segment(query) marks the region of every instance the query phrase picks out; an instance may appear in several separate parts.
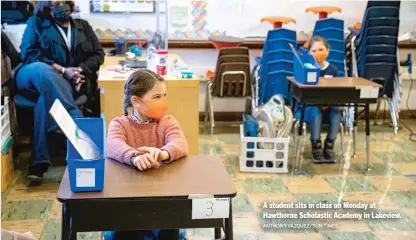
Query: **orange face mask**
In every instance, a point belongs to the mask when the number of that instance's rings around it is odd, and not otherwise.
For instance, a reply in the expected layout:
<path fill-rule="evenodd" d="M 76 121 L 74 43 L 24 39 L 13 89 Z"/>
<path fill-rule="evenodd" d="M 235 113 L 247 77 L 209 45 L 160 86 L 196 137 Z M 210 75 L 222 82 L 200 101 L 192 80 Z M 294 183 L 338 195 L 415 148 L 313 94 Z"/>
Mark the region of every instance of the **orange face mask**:
<path fill-rule="evenodd" d="M 154 119 L 158 120 L 165 116 L 168 106 L 167 100 L 165 96 L 155 100 L 147 100 L 140 98 L 139 99 L 148 107 L 144 107 L 140 105 L 139 104 L 138 108 L 142 113 L 151 118 Z"/>
<path fill-rule="evenodd" d="M 324 62 L 328 56 L 328 51 L 324 50 L 322 51 L 317 51 L 313 54 L 317 62 L 320 63 Z"/>

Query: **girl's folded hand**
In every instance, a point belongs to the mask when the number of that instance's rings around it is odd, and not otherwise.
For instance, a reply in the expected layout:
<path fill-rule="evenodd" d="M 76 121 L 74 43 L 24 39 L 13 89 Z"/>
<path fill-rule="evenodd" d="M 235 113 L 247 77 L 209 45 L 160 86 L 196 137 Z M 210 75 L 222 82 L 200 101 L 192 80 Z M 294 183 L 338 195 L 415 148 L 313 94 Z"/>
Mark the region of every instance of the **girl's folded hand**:
<path fill-rule="evenodd" d="M 147 153 L 141 155 L 136 157 L 133 161 L 134 166 L 138 169 L 138 170 L 143 171 L 153 168 L 158 168 L 160 167 L 160 163 L 155 160 L 151 154 Z"/>
<path fill-rule="evenodd" d="M 169 154 L 167 151 L 159 149 L 160 148 L 148 147 L 141 147 L 139 148 L 138 149 L 140 154 L 147 153 L 148 153 L 153 156 L 153 158 L 157 161 L 164 161 L 169 159 Z"/>

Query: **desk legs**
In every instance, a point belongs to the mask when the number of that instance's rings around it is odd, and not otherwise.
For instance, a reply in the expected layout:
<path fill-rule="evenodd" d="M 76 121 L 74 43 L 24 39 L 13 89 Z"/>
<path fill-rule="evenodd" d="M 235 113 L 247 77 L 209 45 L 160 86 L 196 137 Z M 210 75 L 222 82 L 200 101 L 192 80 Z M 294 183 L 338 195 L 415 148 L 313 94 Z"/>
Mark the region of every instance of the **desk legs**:
<path fill-rule="evenodd" d="M 302 139 L 303 131 L 304 118 L 305 110 L 306 106 L 301 106 L 301 114 L 299 122 L 298 131 L 298 132 L 294 134 L 298 134 L 298 135 L 295 139 L 295 151 L 296 156 L 295 163 L 293 166 L 294 167 L 298 165 L 299 163 L 299 169 L 300 167 L 300 158 L 301 150 L 302 146 L 301 146 L 303 138 Z"/>
<path fill-rule="evenodd" d="M 215 228 L 215 239 L 220 239 L 221 237 L 221 228 Z"/>
<path fill-rule="evenodd" d="M 358 108 L 356 104 L 354 106 L 354 113 L 353 130 L 353 158 L 357 157 L 356 156 L 356 137 L 358 132 L 357 129 L 358 113 Z"/>
<path fill-rule="evenodd" d="M 61 238 L 63 240 L 76 240 L 77 238 L 77 233 L 72 231 L 71 230 L 71 220 L 70 207 L 68 203 L 62 203 L 62 211 Z"/>
<path fill-rule="evenodd" d="M 366 124 L 365 128 L 366 134 L 366 162 L 367 172 L 370 168 L 369 164 L 370 162 L 370 153 L 371 155 L 370 146 L 370 109 L 369 104 L 366 104 L 365 107 L 365 114 Z"/>
<path fill-rule="evenodd" d="M 225 239 L 228 240 L 233 240 L 233 223 L 232 206 L 232 202 L 230 199 L 230 204 L 229 209 L 230 207 L 229 214 L 229 218 L 226 218 L 225 221 L 225 230 L 224 228 L 225 234 Z"/>

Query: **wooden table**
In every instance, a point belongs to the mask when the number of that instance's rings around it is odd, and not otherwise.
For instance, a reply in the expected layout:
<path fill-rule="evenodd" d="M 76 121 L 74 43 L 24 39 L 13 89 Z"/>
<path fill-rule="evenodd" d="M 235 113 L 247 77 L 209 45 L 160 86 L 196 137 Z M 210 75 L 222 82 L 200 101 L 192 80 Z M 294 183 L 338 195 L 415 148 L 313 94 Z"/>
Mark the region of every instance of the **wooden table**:
<path fill-rule="evenodd" d="M 364 104 L 366 124 L 366 152 L 367 170 L 369 169 L 370 153 L 370 121 L 369 104 L 377 103 L 379 89 L 383 86 L 363 78 L 344 77 L 336 78 L 320 78 L 317 85 L 307 85 L 300 83 L 292 77 L 287 77 L 290 83 L 290 87 L 293 98 L 301 103 L 301 117 L 299 122 L 298 135 L 302 137 L 304 120 L 305 106 L 312 105 L 321 105 L 326 106 L 330 105 L 341 106 L 350 106 L 352 103 L 355 107 L 354 126 L 355 130 L 357 126 L 357 116 L 358 118 L 357 107 L 360 104 Z M 368 89 L 376 89 L 377 93 L 373 96 L 367 96 L 361 95 L 363 90 L 364 91 Z M 355 148 L 355 140 L 354 142 L 354 150 Z"/>
<path fill-rule="evenodd" d="M 129 166 L 121 164 L 113 160 L 106 160 L 104 188 L 103 192 L 71 193 L 69 184 L 68 171 L 66 171 L 60 185 L 57 196 L 58 200 L 62 203 L 62 239 L 76 239 L 76 232 L 123 230 L 164 229 L 201 228 L 216 228 L 216 239 L 220 233 L 219 229 L 223 227 L 227 239 L 233 239 L 231 201 L 230 199 L 230 216 L 226 219 L 192 219 L 192 203 L 191 196 L 203 196 L 208 195 L 220 198 L 233 198 L 236 194 L 236 190 L 224 166 L 218 157 L 206 156 L 194 156 L 175 161 L 160 168 L 144 172 L 140 172 Z"/>
<path fill-rule="evenodd" d="M 189 155 L 198 155 L 199 123 L 199 81 L 197 78 L 187 79 L 182 79 L 169 75 L 164 77 L 166 81 L 167 89 L 167 98 L 169 106 L 167 114 L 172 115 L 177 119 L 181 126 L 188 141 L 189 147 Z M 111 120 L 116 117 L 123 115 L 124 84 L 128 77 L 133 71 L 122 73 L 107 70 L 112 67 L 119 66 L 119 61 L 123 59 L 122 57 L 116 57 L 106 56 L 104 63 L 100 69 L 98 79 L 98 85 L 101 90 L 101 112 L 106 121 L 107 129 Z M 171 64 L 174 59 L 178 59 L 178 64 L 182 66 L 185 65 L 180 57 L 173 54 L 169 54 L 168 59 L 168 69 L 170 69 Z M 146 60 L 144 56 L 142 60 Z"/>

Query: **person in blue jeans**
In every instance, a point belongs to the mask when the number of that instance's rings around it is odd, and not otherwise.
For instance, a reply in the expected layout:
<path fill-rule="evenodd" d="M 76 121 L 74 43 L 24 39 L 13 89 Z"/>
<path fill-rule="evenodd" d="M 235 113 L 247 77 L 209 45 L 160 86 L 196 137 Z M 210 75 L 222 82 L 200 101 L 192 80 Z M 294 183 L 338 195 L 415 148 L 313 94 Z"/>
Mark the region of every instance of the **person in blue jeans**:
<path fill-rule="evenodd" d="M 17 71 L 15 78 L 15 85 L 16 93 L 37 104 L 34 109 L 34 128 L 32 154 L 29 161 L 28 179 L 32 181 L 41 181 L 51 162 L 47 143 L 48 133 L 58 130 L 54 120 L 49 115 L 49 110 L 57 98 L 73 118 L 78 118 L 84 116 L 74 101 L 79 97 L 85 95 L 90 99 L 90 93 L 96 90 L 97 71 L 104 60 L 104 52 L 94 32 L 88 22 L 80 19 L 72 19 L 70 15 L 74 9 L 74 3 L 70 1 L 37 1 L 34 10 L 34 15 L 28 19 L 20 47 L 20 58 L 23 64 Z"/>
<path fill-rule="evenodd" d="M 341 118 L 341 113 L 338 107 L 331 106 L 327 107 L 310 106 L 305 108 L 305 115 L 308 120 L 311 134 L 312 154 L 312 159 L 314 163 L 335 163 L 334 145 L 339 129 Z M 338 77 L 338 69 L 333 65 L 326 61 L 329 53 L 329 44 L 325 39 L 319 36 L 314 36 L 309 43 L 308 50 L 310 54 L 314 56 L 321 69 L 320 74 L 321 77 Z M 327 136 L 322 150 L 321 133 L 323 116 L 329 118 L 329 126 Z"/>

